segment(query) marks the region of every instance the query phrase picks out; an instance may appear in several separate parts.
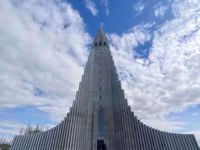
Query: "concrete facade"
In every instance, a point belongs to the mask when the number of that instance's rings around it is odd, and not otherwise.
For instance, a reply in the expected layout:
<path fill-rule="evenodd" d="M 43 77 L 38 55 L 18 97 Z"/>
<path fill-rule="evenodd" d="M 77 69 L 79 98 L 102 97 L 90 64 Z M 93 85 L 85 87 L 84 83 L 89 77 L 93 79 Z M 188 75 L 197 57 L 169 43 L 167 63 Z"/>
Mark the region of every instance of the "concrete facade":
<path fill-rule="evenodd" d="M 62 122 L 55 127 L 47 131 L 35 135 L 17 136 L 15 137 L 10 150 L 95 150 L 99 149 L 114 150 L 200 150 L 200 149 L 194 136 L 190 134 L 177 134 L 160 131 L 150 127 L 140 122 L 131 110 L 127 103 L 116 70 L 109 47 L 107 39 L 102 28 L 100 28 L 92 44 L 92 49 L 89 55 L 88 61 L 85 67 L 84 73 L 74 100 L 69 112 Z"/>

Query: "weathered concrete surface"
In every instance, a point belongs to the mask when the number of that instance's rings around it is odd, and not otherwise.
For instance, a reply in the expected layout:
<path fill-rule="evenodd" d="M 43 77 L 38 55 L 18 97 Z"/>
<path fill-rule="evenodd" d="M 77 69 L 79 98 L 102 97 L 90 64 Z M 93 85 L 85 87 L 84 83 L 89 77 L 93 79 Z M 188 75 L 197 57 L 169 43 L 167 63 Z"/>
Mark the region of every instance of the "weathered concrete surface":
<path fill-rule="evenodd" d="M 86 65 L 85 67 L 84 74 L 80 83 L 78 92 L 76 93 L 76 97 L 69 112 L 63 121 L 55 127 L 47 131 L 35 135 L 17 136 L 15 138 L 12 145 L 11 150 L 97 150 L 97 140 L 99 139 L 103 140 L 107 150 L 200 150 L 194 136 L 193 135 L 177 134 L 170 133 L 159 131 L 141 123 L 130 109 L 124 96 L 120 81 L 119 81 L 106 37 L 101 27 L 93 42 L 93 46 Z M 103 112 L 102 119 L 98 116 L 100 110 Z M 100 130 L 102 136 L 98 137 Z M 104 127 L 100 127 L 103 123 Z"/>

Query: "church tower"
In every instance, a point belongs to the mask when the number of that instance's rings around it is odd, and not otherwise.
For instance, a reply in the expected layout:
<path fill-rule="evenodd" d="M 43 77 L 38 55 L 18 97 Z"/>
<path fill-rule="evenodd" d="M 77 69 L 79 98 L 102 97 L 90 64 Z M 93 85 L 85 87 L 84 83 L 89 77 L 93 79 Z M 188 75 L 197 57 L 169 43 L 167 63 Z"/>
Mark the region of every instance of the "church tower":
<path fill-rule="evenodd" d="M 160 131 L 150 127 L 140 122 L 131 110 L 127 103 L 116 70 L 109 47 L 108 41 L 102 28 L 100 28 L 92 44 L 91 52 L 90 52 L 79 87 L 72 105 L 69 112 L 62 122 L 55 127 L 51 129 L 41 133 L 31 135 L 19 136 L 15 137 L 10 150 L 200 150 L 194 136 L 190 134 L 177 134 Z"/>

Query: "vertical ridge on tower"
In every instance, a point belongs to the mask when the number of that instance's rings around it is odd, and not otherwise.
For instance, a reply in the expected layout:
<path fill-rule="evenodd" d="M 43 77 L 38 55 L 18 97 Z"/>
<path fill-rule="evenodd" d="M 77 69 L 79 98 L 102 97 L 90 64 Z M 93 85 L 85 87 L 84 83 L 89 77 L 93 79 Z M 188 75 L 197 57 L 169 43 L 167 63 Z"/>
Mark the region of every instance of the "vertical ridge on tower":
<path fill-rule="evenodd" d="M 55 127 L 51 129 L 34 135 L 16 136 L 13 141 L 11 148 L 11 150 L 200 150 L 194 135 L 190 134 L 179 134 L 164 132 L 150 127 L 139 121 L 130 108 L 125 98 L 123 89 L 121 87 L 121 83 L 118 77 L 112 56 L 110 50 L 108 40 L 101 26 L 92 44 L 92 48 L 87 61 L 81 81 L 72 106 L 63 121 Z"/>

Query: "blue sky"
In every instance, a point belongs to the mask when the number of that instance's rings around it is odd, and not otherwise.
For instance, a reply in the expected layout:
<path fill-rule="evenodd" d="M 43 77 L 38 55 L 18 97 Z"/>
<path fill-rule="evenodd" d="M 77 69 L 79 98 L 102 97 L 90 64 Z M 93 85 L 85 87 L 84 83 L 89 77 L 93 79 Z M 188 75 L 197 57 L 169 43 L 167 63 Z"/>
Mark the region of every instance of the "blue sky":
<path fill-rule="evenodd" d="M 110 43 L 110 47 L 125 94 L 132 109 L 138 117 L 145 123 L 156 128 L 171 132 L 194 133 L 199 140 L 200 138 L 200 48 L 200 2 L 196 0 L 154 0 L 150 1 L 144 0 L 129 0 L 123 1 L 115 0 L 67 0 L 69 1 L 55 0 L 51 1 L 45 0 L 2 0 L 0 3 L 0 83 L 0 137 L 11 137 L 19 132 L 20 127 L 25 126 L 29 123 L 34 124 L 40 124 L 45 128 L 54 126 L 63 119 L 72 104 L 89 53 L 92 40 L 101 24 L 103 24 Z"/>

